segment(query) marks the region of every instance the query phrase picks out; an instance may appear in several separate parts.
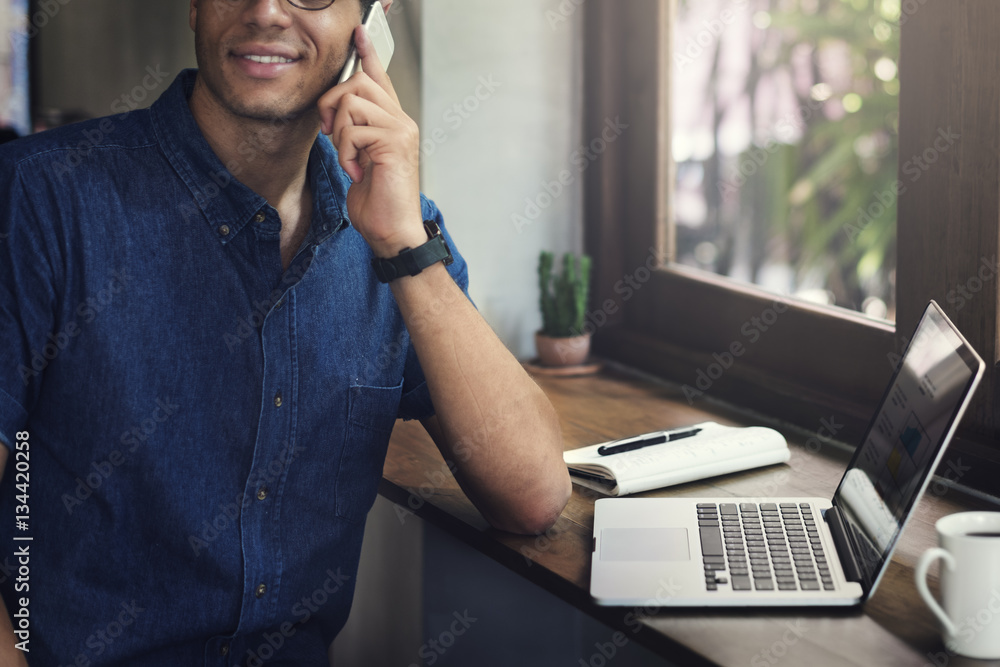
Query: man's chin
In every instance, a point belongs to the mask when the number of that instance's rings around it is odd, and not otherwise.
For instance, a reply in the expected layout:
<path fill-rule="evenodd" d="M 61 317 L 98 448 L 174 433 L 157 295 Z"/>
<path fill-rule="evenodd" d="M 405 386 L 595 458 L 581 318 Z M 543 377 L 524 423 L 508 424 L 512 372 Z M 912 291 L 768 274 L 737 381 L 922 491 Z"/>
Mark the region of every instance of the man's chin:
<path fill-rule="evenodd" d="M 258 101 L 252 104 L 234 105 L 231 110 L 237 116 L 245 120 L 260 122 L 286 123 L 298 120 L 307 113 L 309 107 L 290 107 L 286 100 L 282 103 L 262 103 Z"/>

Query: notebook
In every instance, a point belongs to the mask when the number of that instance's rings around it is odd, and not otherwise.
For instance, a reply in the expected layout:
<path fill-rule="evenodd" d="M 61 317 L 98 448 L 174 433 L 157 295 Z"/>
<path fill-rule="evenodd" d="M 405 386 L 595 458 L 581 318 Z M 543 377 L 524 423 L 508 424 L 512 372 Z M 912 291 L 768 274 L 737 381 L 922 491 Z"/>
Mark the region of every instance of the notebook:
<path fill-rule="evenodd" d="M 861 604 L 874 592 L 889 563 L 899 537 L 936 468 L 982 376 L 984 362 L 933 300 L 926 308 L 884 394 L 880 404 L 832 499 L 818 498 L 605 498 L 595 502 L 594 536 L 590 591 L 597 604 L 663 606 L 847 606 Z"/>
<path fill-rule="evenodd" d="M 776 430 L 764 427 L 731 427 L 709 421 L 670 431 L 655 432 L 567 451 L 563 455 L 574 483 L 611 496 L 621 496 L 768 465 L 788 462 L 790 455 L 785 438 Z M 622 452 L 609 455 L 616 447 L 623 448 Z M 644 442 L 652 445 L 632 448 Z"/>

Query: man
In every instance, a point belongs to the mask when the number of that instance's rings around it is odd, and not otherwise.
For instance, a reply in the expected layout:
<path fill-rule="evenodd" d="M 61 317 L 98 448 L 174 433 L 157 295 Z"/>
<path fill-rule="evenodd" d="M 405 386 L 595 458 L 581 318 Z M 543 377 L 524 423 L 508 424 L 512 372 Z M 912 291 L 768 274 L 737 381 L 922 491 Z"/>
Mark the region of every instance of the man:
<path fill-rule="evenodd" d="M 363 0 L 190 0 L 199 69 L 183 73 L 150 109 L 63 128 L 5 146 L 0 156 L 0 392 L 0 463 L 8 462 L 0 490 L 3 598 L 18 634 L 6 628 L 0 664 L 14 664 L 16 640 L 37 665 L 320 665 L 348 614 L 366 514 L 374 500 L 390 431 L 397 416 L 421 419 L 468 495 L 493 527 L 520 533 L 542 532 L 555 521 L 571 493 L 557 420 L 548 401 L 488 328 L 466 297 L 466 267 L 445 234 L 455 262 L 436 261 L 384 284 L 374 277 L 372 258 L 390 259 L 427 244 L 440 252 L 440 212 L 418 192 L 418 137 L 360 24 Z M 334 87 L 354 37 L 365 71 Z"/>

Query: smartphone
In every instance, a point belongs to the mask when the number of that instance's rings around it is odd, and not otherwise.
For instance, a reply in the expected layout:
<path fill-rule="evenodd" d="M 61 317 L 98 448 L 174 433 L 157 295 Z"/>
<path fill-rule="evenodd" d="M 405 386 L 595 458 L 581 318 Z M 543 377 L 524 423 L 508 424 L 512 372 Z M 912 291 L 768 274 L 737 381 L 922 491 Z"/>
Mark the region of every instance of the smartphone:
<path fill-rule="evenodd" d="M 387 68 L 394 51 L 394 43 L 381 1 L 376 0 L 369 8 L 363 22 L 374 45 L 379 59 L 383 67 Z M 338 85 L 345 82 L 356 72 L 361 70 L 361 60 L 358 56 L 356 47 L 352 46 L 351 52 L 338 80 Z"/>

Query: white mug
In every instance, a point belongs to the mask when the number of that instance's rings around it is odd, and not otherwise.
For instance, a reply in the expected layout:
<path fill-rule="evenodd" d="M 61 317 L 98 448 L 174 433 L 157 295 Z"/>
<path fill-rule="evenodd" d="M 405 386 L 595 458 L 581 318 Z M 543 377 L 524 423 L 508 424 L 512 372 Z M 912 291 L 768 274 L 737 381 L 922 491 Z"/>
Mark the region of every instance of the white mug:
<path fill-rule="evenodd" d="M 935 525 L 940 547 L 927 550 L 922 554 L 915 571 L 916 584 L 921 596 L 941 622 L 946 646 L 953 653 L 977 659 L 1000 659 L 1000 512 L 964 512 L 942 517 Z M 937 558 L 942 560 L 940 581 L 943 608 L 932 595 L 927 586 L 926 579 L 929 567 Z"/>

